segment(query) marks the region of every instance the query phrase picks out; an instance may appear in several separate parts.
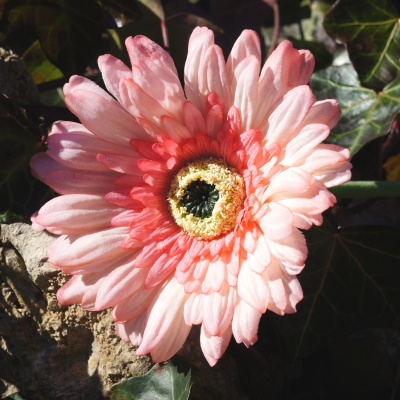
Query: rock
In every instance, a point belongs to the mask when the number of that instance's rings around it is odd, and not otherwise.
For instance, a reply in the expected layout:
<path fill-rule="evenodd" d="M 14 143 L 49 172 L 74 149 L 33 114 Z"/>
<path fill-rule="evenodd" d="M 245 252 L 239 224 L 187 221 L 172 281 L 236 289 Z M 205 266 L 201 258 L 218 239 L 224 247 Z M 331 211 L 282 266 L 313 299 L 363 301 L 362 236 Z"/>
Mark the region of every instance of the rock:
<path fill-rule="evenodd" d="M 18 391 L 23 398 L 65 400 L 92 399 L 104 399 L 112 386 L 125 378 L 145 374 L 151 367 L 153 362 L 147 357 L 137 357 L 131 344 L 124 342 L 116 335 L 109 310 L 97 313 L 84 311 L 78 304 L 63 308 L 57 302 L 56 291 L 69 279 L 47 262 L 46 249 L 55 238 L 46 232 L 34 232 L 29 224 L 18 223 L 7 225 L 1 225 L 0 292 L 0 392 L 2 397 Z"/>
<path fill-rule="evenodd" d="M 39 101 L 39 92 L 30 74 L 27 72 L 24 60 L 11 51 L 0 48 L 0 83 L 1 93 L 2 93 L 12 98 L 22 105 L 29 104 L 37 104 Z"/>
<path fill-rule="evenodd" d="M 47 289 L 49 278 L 57 276 L 58 272 L 47 261 L 47 248 L 54 239 L 54 236 L 44 231 L 42 232 L 34 232 L 30 225 L 22 223 L 15 223 L 10 225 L 0 224 L 0 241 L 5 244 L 9 243 L 18 251 L 22 258 L 26 267 L 26 270 L 32 281 L 42 289 Z"/>

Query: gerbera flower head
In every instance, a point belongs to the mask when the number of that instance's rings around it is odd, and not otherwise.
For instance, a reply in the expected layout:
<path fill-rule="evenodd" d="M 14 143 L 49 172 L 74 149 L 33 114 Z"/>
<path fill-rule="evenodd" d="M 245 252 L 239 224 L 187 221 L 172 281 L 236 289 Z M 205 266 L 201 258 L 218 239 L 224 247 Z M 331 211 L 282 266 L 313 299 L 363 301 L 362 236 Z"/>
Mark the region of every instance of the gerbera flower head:
<path fill-rule="evenodd" d="M 245 30 L 235 43 L 227 61 L 214 41 L 213 31 L 199 26 L 191 35 L 184 72 L 185 85 L 182 89 L 171 55 L 144 36 L 129 37 L 126 42 L 132 68 L 110 55 L 99 57 L 99 67 L 109 94 L 87 79 L 74 75 L 64 87 L 66 105 L 82 123 L 55 122 L 48 139 L 48 150 L 35 156 L 31 163 L 35 175 L 61 195 L 46 203 L 33 218 L 33 227 L 59 235 L 47 251 L 52 265 L 73 276 L 58 292 L 58 301 L 64 305 L 79 303 L 87 310 L 100 310 L 110 307 L 118 335 L 138 346 L 137 355 L 150 354 L 156 363 L 168 359 L 180 349 L 193 325 L 201 324 L 200 345 L 209 363 L 213 366 L 224 352 L 232 336 L 247 346 L 255 344 L 260 316 L 268 309 L 281 315 L 294 312 L 303 294 L 296 276 L 303 268 L 308 252 L 301 230 L 323 223 L 321 213 L 335 203 L 335 198 L 326 188 L 346 182 L 350 177 L 349 151 L 338 146 L 321 143 L 339 119 L 340 111 L 336 100 L 316 101 L 308 85 L 315 61 L 308 51 L 294 49 L 289 41 L 283 41 L 262 66 L 259 39 L 255 32 Z"/>

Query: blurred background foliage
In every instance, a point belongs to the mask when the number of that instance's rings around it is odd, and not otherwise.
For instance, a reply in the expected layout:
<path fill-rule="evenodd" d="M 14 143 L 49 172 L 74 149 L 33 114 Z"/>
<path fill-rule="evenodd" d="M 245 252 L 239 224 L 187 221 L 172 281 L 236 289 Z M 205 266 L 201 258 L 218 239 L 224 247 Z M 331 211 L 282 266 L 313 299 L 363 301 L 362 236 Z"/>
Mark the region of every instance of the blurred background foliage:
<path fill-rule="evenodd" d="M 281 317 L 268 313 L 261 319 L 258 343 L 250 350 L 231 342 L 228 352 L 237 362 L 241 386 L 249 399 L 400 399 L 400 329 L 399 318 L 400 296 L 400 203 L 398 198 L 342 198 L 326 216 L 324 225 L 305 232 L 309 246 L 309 256 L 305 270 L 300 276 L 305 296 L 294 315 Z M 0 221 L 29 220 L 29 216 L 54 194 L 30 175 L 28 161 L 34 153 L 45 149 L 46 135 L 52 123 L 60 119 L 77 119 L 64 107 L 62 87 L 72 74 L 83 75 L 103 86 L 96 62 L 99 55 L 109 52 L 129 64 L 123 41 L 130 35 L 143 34 L 167 48 L 175 61 L 181 78 L 186 55 L 188 39 L 195 25 L 209 26 L 215 33 L 217 42 L 227 55 L 242 29 L 253 29 L 261 36 L 265 58 L 273 35 L 274 11 L 265 1 L 257 0 L 0 0 L 0 85 L 2 92 L 0 103 Z M 310 83 L 317 99 L 336 98 L 342 107 L 342 118 L 329 137 L 329 142 L 348 147 L 352 155 L 354 180 L 400 180 L 400 27 L 400 3 L 396 0 L 342 0 L 336 1 L 278 0 L 280 15 L 279 40 L 290 39 L 297 48 L 310 49 L 316 58 L 316 70 Z M 12 77 L 7 62 L 21 62 L 16 54 L 23 59 L 25 69 L 18 78 Z"/>

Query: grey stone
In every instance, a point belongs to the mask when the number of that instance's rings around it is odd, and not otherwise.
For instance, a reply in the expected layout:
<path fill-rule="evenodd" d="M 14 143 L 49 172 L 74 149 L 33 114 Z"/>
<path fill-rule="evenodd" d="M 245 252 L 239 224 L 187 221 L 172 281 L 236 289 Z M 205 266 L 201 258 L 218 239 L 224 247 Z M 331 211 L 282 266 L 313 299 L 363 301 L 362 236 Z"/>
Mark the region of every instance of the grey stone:
<path fill-rule="evenodd" d="M 55 236 L 50 234 L 45 231 L 41 232 L 34 232 L 29 224 L 20 223 L 8 224 L 10 225 L 2 224 L 0 226 L 1 234 L 0 239 L 3 244 L 11 244 L 19 253 L 23 259 L 26 267 L 26 270 L 34 283 L 42 289 L 47 288 L 49 278 L 57 275 L 58 271 L 53 268 L 48 262 L 48 259 L 46 254 L 48 246 L 55 240 Z"/>

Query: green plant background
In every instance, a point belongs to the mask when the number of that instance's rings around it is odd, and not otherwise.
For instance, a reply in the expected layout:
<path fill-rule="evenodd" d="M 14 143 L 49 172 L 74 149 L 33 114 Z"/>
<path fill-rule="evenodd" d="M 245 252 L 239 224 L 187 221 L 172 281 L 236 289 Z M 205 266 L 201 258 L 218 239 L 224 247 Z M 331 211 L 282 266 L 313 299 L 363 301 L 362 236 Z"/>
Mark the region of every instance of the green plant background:
<path fill-rule="evenodd" d="M 399 397 L 400 343 L 399 319 L 400 297 L 400 199 L 341 198 L 335 208 L 326 214 L 324 225 L 305 232 L 310 252 L 305 271 L 299 276 L 305 295 L 295 315 L 280 317 L 268 312 L 261 320 L 258 342 L 250 352 L 233 342 L 227 350 L 237 362 L 241 386 L 249 399 L 395 399 Z M 44 149 L 48 128 L 58 119 L 75 119 L 63 105 L 62 87 L 72 74 L 81 74 L 103 85 L 96 63 L 97 56 L 108 52 L 129 63 L 123 42 L 130 35 L 143 34 L 163 45 L 161 25 L 165 24 L 168 34 L 170 51 L 181 77 L 190 33 L 196 25 L 205 25 L 214 30 L 217 42 L 227 55 L 232 45 L 243 29 L 254 29 L 265 40 L 264 57 L 268 50 L 274 22 L 272 9 L 262 0 L 84 0 L 0 0 L 0 45 L 23 57 L 29 74 L 38 88 L 40 101 L 36 104 L 25 104 L 9 94 L 0 98 L 0 221 L 6 223 L 18 220 L 29 220 L 29 216 L 54 194 L 30 175 L 29 160 L 33 154 Z M 336 98 L 342 109 L 342 118 L 327 140 L 351 150 L 354 180 L 386 180 L 387 174 L 384 165 L 389 158 L 400 155 L 400 28 L 400 4 L 394 0 L 341 0 L 337 2 L 317 1 L 278 0 L 281 27 L 279 39 L 291 39 L 296 47 L 310 49 L 316 57 L 316 70 L 310 83 L 317 99 Z M 172 365 L 151 372 L 140 381 L 128 381 L 115 388 L 112 399 L 136 399 L 155 398 L 157 389 L 162 398 L 181 399 L 189 397 L 190 375 L 179 371 Z"/>

